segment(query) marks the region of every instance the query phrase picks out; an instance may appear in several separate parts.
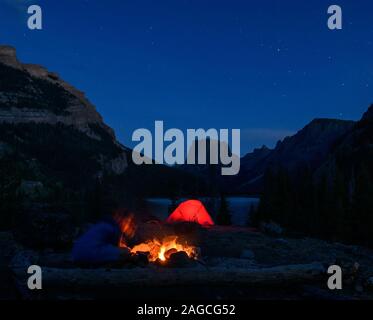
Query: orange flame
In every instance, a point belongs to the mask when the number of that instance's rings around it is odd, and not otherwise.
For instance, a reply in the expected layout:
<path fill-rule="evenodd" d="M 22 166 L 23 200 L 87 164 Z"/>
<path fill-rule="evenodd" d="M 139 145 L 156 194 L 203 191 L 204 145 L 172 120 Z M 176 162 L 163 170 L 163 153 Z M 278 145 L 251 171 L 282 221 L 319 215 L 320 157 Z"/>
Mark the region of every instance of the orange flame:
<path fill-rule="evenodd" d="M 149 262 L 150 261 L 154 262 L 158 259 L 164 262 L 170 258 L 171 254 L 181 251 L 184 251 L 190 258 L 197 259 L 197 251 L 194 246 L 190 246 L 186 244 L 182 244 L 178 243 L 178 236 L 170 236 L 165 238 L 161 241 L 156 239 L 147 241 L 138 245 L 134 246 L 131 250 L 132 253 L 136 253 L 141 252 L 148 253 Z"/>
<path fill-rule="evenodd" d="M 120 228 L 121 232 L 121 236 L 119 242 L 119 247 L 127 247 L 127 244 L 126 239 L 131 239 L 134 237 L 136 230 L 136 225 L 134 220 L 134 216 L 133 214 L 129 214 L 129 215 L 124 217 L 119 214 L 114 215 L 114 219 L 118 224 Z"/>

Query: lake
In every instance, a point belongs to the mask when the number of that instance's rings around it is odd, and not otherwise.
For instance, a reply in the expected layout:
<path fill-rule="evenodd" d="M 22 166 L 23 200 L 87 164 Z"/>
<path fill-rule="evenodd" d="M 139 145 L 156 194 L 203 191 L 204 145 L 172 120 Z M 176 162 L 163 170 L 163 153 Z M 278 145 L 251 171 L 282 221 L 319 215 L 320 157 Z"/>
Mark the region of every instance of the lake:
<path fill-rule="evenodd" d="M 239 226 L 246 226 L 249 219 L 249 214 L 251 206 L 257 207 L 259 203 L 259 198 L 247 197 L 226 197 L 231 215 L 232 224 Z M 148 211 L 153 215 L 159 219 L 164 220 L 168 217 L 169 213 L 169 209 L 172 204 L 172 200 L 168 198 L 146 198 L 147 207 Z M 216 215 L 219 209 L 220 201 L 218 198 L 199 198 L 204 204 L 211 216 L 215 221 Z M 178 199 L 177 204 L 188 199 Z"/>

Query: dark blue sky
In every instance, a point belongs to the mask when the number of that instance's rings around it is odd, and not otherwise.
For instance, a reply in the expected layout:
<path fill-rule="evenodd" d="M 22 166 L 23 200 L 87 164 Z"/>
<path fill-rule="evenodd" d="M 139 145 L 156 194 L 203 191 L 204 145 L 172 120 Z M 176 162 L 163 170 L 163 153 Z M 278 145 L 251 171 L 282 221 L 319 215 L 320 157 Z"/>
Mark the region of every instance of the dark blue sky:
<path fill-rule="evenodd" d="M 369 0 L 304 1 L 284 0 L 239 1 L 231 0 L 172 0 L 164 1 L 74 0 L 54 1 L 0 0 L 0 43 L 16 46 L 20 60 L 43 65 L 86 93 L 108 124 L 114 128 L 120 141 L 130 146 L 132 130 L 141 127 L 152 128 L 155 120 L 164 120 L 166 128 L 240 128 L 242 132 L 242 153 L 264 143 L 272 146 L 278 139 L 299 129 L 316 117 L 359 119 L 373 99 L 373 2 Z M 42 32 L 27 30 L 26 4 L 41 4 L 44 17 Z M 343 31 L 330 31 L 327 27 L 327 7 L 332 4 L 339 4 L 343 10 Z"/>

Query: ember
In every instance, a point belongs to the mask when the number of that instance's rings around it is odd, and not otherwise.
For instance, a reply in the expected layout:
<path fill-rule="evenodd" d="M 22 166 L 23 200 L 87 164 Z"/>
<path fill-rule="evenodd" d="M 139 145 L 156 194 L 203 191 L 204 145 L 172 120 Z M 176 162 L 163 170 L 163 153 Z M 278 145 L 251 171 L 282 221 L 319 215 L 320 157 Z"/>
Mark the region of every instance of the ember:
<path fill-rule="evenodd" d="M 178 252 L 183 251 L 187 254 L 189 258 L 194 259 L 198 259 L 198 253 L 196 247 L 186 244 L 182 244 L 178 242 L 178 236 L 169 236 L 160 241 L 158 239 L 150 240 L 135 246 L 131 250 L 132 253 L 147 253 L 148 255 L 149 261 L 154 262 L 158 260 L 165 262 L 169 259 L 172 254 Z"/>

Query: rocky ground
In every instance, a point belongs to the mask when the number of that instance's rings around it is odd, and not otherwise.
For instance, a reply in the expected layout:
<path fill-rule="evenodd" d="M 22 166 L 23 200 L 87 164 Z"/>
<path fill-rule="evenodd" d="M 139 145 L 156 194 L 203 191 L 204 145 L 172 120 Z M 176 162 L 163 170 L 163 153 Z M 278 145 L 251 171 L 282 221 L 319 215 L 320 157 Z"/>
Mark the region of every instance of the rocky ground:
<path fill-rule="evenodd" d="M 327 274 L 318 281 L 293 284 L 280 283 L 273 286 L 264 281 L 265 285 L 257 284 L 253 286 L 244 283 L 240 284 L 239 279 L 232 277 L 234 285 L 226 285 L 227 281 L 223 279 L 221 286 L 218 281 L 214 286 L 204 284 L 184 286 L 182 292 L 179 286 L 149 286 L 145 289 L 140 284 L 131 289 L 130 294 L 131 298 L 191 298 L 226 299 L 230 298 L 247 299 L 373 299 L 373 251 L 365 248 L 334 243 L 308 238 L 296 239 L 273 237 L 244 228 L 222 227 L 216 227 L 208 229 L 181 227 L 176 228 L 157 224 L 145 224 L 139 227 L 136 241 L 141 241 L 150 237 L 177 233 L 191 244 L 198 245 L 201 249 L 203 263 L 214 272 L 221 269 L 229 276 L 237 271 L 237 275 L 242 275 L 242 270 L 246 268 L 256 270 L 277 270 L 288 266 L 301 265 L 308 266 L 316 263 L 326 268 L 334 263 L 340 265 L 344 271 L 343 291 L 329 291 L 326 284 Z M 117 277 L 126 284 L 123 278 L 129 275 L 136 276 L 140 278 L 149 273 L 164 275 L 168 273 L 173 277 L 178 272 L 181 276 L 183 281 L 190 275 L 200 270 L 208 274 L 202 265 L 194 268 L 175 271 L 162 269 L 156 269 L 150 266 L 144 268 L 134 267 L 120 271 L 108 269 L 96 270 L 86 270 L 76 269 L 69 260 L 69 252 L 57 253 L 50 250 L 40 255 L 45 266 L 51 268 L 48 276 L 54 284 L 62 283 L 55 276 L 59 277 L 59 271 L 68 268 L 70 273 L 74 278 L 72 284 L 81 282 L 86 284 L 91 274 L 93 278 L 101 279 L 100 286 L 107 281 L 109 290 L 94 290 L 95 281 L 89 283 L 91 289 L 83 291 L 79 290 L 64 292 L 64 284 L 55 289 L 51 297 L 56 298 L 119 298 L 128 296 L 128 290 L 121 290 L 120 285 L 110 286 L 110 282 Z M 0 233 L 1 260 L 0 265 L 0 299 L 17 299 L 16 291 L 11 279 L 11 271 L 7 266 L 12 256 L 21 250 L 14 242 L 10 233 Z M 199 275 L 203 282 L 208 277 Z M 66 278 L 66 287 L 70 280 Z M 61 275 L 65 276 L 66 272 L 62 271 Z"/>
<path fill-rule="evenodd" d="M 15 253 L 16 249 L 15 243 L 11 233 L 0 232 L 0 300 L 15 299 L 17 298 L 16 291 L 11 276 L 11 272 L 8 266 L 12 257 Z"/>

